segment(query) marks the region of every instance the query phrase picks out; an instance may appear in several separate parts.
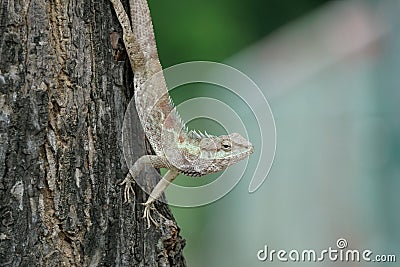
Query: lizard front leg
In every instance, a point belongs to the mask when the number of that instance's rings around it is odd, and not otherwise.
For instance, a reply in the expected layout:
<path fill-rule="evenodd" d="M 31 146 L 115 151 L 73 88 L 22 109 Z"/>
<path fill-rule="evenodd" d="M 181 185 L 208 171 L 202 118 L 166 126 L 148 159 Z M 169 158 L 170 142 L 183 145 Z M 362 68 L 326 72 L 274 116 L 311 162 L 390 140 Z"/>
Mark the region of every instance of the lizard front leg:
<path fill-rule="evenodd" d="M 130 193 L 135 194 L 132 186 L 135 182 L 135 178 L 137 178 L 145 166 L 152 166 L 155 168 L 165 168 L 167 164 L 166 163 L 165 158 L 159 156 L 153 155 L 145 155 L 141 157 L 140 157 L 130 168 L 128 173 L 126 177 L 120 184 L 120 185 L 124 185 L 125 183 L 124 196 L 124 203 L 130 202 Z"/>
<path fill-rule="evenodd" d="M 164 176 L 153 189 L 147 201 L 143 204 L 145 207 L 143 218 L 146 218 L 148 226 L 147 228 L 150 228 L 150 221 L 157 227 L 159 226 L 158 225 L 156 221 L 151 217 L 150 210 L 155 200 L 157 200 L 164 191 L 171 183 L 177 176 L 179 174 L 177 170 L 168 170 L 168 171 Z"/>
<path fill-rule="evenodd" d="M 155 168 L 166 168 L 170 167 L 168 163 L 164 157 L 153 155 L 144 155 L 137 160 L 130 169 L 124 181 L 120 183 L 121 186 L 125 184 L 124 195 L 124 203 L 130 202 L 130 193 L 135 194 L 132 186 L 135 182 L 134 178 L 138 177 L 141 172 L 145 166 L 151 166 Z M 157 200 L 164 191 L 168 186 L 177 176 L 179 174 L 177 170 L 169 170 L 153 189 L 147 201 L 143 205 L 145 206 L 143 218 L 146 218 L 148 226 L 147 228 L 151 227 L 150 226 L 150 220 L 157 228 L 158 225 L 156 221 L 152 218 L 150 213 L 150 209 L 155 209 L 151 207 L 156 199 Z"/>

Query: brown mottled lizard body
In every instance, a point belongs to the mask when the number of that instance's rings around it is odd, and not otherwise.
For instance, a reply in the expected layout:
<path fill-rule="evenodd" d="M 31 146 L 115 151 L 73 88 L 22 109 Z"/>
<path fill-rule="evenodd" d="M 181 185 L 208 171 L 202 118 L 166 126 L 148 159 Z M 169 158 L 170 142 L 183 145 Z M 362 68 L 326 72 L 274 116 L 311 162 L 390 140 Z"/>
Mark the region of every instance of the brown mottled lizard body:
<path fill-rule="evenodd" d="M 150 226 L 150 220 L 157 226 L 156 222 L 150 215 L 150 208 L 153 203 L 176 177 L 180 173 L 190 176 L 201 176 L 223 170 L 230 165 L 245 158 L 253 152 L 253 145 L 237 133 L 219 136 L 214 136 L 193 131 L 188 131 L 175 109 L 169 97 L 166 84 L 158 57 L 155 39 L 147 0 L 130 0 L 131 22 L 120 0 L 111 0 L 123 30 L 123 39 L 134 74 L 135 101 L 137 112 L 145 133 L 156 155 L 144 155 L 135 162 L 122 184 L 126 184 L 124 193 L 125 201 L 129 201 L 130 192 L 134 193 L 132 188 L 133 178 L 138 176 L 145 165 L 151 165 L 156 168 L 165 168 L 169 170 L 152 191 L 145 205 L 144 217 L 147 219 L 148 227 Z"/>

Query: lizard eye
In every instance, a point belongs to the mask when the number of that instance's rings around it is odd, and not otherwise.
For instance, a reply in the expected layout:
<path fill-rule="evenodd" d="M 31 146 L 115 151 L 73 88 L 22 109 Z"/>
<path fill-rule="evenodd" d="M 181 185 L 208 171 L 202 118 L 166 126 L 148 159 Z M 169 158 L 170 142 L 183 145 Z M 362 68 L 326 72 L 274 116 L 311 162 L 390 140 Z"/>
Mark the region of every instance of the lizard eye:
<path fill-rule="evenodd" d="M 225 151 L 230 151 L 231 149 L 231 145 L 229 141 L 224 140 L 223 142 L 222 140 L 221 146 L 222 144 L 222 149 Z"/>

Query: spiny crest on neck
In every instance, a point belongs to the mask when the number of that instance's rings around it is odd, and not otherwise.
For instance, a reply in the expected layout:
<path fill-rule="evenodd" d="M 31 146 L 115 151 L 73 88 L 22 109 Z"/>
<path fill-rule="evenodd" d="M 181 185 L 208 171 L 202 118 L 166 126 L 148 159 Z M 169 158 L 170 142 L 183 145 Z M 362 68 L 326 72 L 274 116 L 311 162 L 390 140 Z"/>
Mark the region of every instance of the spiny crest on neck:
<path fill-rule="evenodd" d="M 171 105 L 173 109 L 172 108 L 173 115 L 175 119 L 178 123 L 178 125 L 180 125 L 182 131 L 184 131 L 189 138 L 195 139 L 212 138 L 217 136 L 212 135 L 207 133 L 207 131 L 202 132 L 197 130 L 189 130 L 186 124 L 182 119 L 176 108 L 176 107 L 173 102 L 173 101 L 169 95 L 170 106 Z"/>
<path fill-rule="evenodd" d="M 189 137 L 195 139 L 211 138 L 216 137 L 216 136 L 208 134 L 206 131 L 203 133 L 197 130 L 190 130 L 190 132 L 186 126 L 186 132 L 187 132 Z"/>

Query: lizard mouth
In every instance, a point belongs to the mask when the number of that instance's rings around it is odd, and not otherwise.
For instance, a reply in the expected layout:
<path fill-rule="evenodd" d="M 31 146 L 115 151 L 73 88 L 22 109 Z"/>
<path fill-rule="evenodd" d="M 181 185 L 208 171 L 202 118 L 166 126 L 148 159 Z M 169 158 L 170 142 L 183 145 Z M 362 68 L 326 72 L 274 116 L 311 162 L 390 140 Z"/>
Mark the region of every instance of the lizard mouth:
<path fill-rule="evenodd" d="M 254 147 L 249 141 L 249 143 L 246 150 L 243 152 L 239 154 L 241 155 L 245 154 L 247 155 L 251 155 L 254 151 Z"/>
<path fill-rule="evenodd" d="M 240 156 L 248 156 L 254 153 L 254 146 L 251 144 L 249 144 L 249 146 L 247 150 L 241 153 L 240 152 Z"/>
<path fill-rule="evenodd" d="M 231 154 L 229 157 L 232 159 L 236 159 L 241 160 L 245 158 L 253 153 L 254 153 L 254 146 L 252 145 L 250 145 L 247 149 L 239 153 L 235 154 Z"/>
<path fill-rule="evenodd" d="M 254 151 L 254 147 L 252 144 L 249 150 L 249 154 L 252 154 Z"/>

